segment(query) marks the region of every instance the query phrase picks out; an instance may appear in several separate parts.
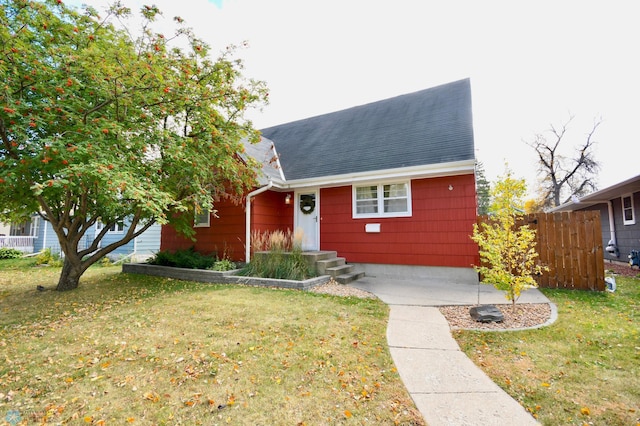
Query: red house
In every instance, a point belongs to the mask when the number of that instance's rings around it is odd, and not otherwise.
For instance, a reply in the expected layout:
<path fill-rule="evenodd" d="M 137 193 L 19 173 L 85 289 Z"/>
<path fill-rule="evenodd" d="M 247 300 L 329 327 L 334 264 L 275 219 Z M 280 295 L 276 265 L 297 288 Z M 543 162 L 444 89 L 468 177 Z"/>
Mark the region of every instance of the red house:
<path fill-rule="evenodd" d="M 260 185 L 245 197 L 244 205 L 216 204 L 218 217 L 207 215 L 197 220 L 195 249 L 199 252 L 224 254 L 236 261 L 246 261 L 250 255 L 247 242 L 253 230 L 304 229 L 303 250 L 335 251 L 349 262 L 364 265 L 407 265 L 470 268 L 479 261 L 477 246 L 469 239 L 476 219 L 475 159 L 472 119 L 470 81 L 465 79 L 440 86 L 336 112 L 263 129 L 261 142 L 247 147 L 247 154 L 264 163 Z M 162 229 L 161 250 L 170 250 L 194 246 L 193 242 L 180 237 L 169 226 Z"/>

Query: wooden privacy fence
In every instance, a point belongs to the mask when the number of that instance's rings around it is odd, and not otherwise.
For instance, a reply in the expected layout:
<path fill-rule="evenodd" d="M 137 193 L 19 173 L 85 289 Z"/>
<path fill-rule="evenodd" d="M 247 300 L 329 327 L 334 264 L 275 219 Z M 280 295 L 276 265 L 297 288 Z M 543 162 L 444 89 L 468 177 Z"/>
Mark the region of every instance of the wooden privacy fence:
<path fill-rule="evenodd" d="M 600 291 L 604 291 L 605 287 L 604 276 L 604 258 L 600 215 L 600 211 L 579 211 L 577 212 L 540 213 L 525 215 L 522 220 L 522 224 L 528 224 L 531 228 L 536 230 L 536 248 L 539 255 L 539 263 L 547 266 L 549 270 L 536 277 L 536 281 L 540 287 L 551 288 L 561 288 Z M 488 219 L 484 216 L 478 218 L 478 222 L 483 222 Z"/>

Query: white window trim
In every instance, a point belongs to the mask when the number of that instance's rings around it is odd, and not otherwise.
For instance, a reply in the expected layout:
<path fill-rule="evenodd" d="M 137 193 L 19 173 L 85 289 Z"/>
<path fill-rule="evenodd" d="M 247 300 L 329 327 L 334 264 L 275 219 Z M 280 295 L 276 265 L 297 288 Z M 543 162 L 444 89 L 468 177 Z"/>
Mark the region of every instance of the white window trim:
<path fill-rule="evenodd" d="M 38 238 L 40 223 L 40 217 L 36 216 L 35 215 L 32 219 L 30 232 L 30 236 Z"/>
<path fill-rule="evenodd" d="M 210 210 L 206 209 L 203 209 L 201 214 L 200 215 L 196 214 L 194 218 L 194 228 L 203 227 L 210 227 L 210 222 L 211 214 Z M 206 213 L 206 221 L 198 222 L 197 223 L 197 219 L 202 218 L 200 217 L 205 216 Z"/>
<path fill-rule="evenodd" d="M 120 234 L 124 233 L 124 222 L 118 222 L 114 224 L 114 230 L 109 229 L 107 233 L 110 234 Z"/>
<path fill-rule="evenodd" d="M 114 231 L 108 230 L 107 233 L 110 234 L 123 234 L 124 232 L 124 222 L 119 222 L 115 224 L 115 229 Z M 99 220 L 96 223 L 95 228 L 98 233 L 105 227 L 105 226 L 106 225 Z"/>
<path fill-rule="evenodd" d="M 624 225 L 634 225 L 636 222 L 634 199 L 633 194 L 626 194 L 621 197 L 622 214 L 623 222 Z M 625 217 L 625 213 L 624 200 L 625 198 L 629 198 L 631 202 L 631 207 L 630 205 L 631 213 L 632 217 L 631 220 L 626 220 Z"/>
<path fill-rule="evenodd" d="M 357 219 L 395 217 L 412 217 L 412 205 L 411 184 L 411 180 L 401 180 L 399 181 L 386 181 L 363 183 L 359 183 L 356 185 L 352 185 L 352 218 Z M 405 184 L 407 188 L 407 212 L 396 212 L 384 213 L 384 191 L 383 189 L 384 185 L 392 185 L 395 184 Z M 378 213 L 369 213 L 357 214 L 357 188 L 366 186 L 378 186 Z"/>

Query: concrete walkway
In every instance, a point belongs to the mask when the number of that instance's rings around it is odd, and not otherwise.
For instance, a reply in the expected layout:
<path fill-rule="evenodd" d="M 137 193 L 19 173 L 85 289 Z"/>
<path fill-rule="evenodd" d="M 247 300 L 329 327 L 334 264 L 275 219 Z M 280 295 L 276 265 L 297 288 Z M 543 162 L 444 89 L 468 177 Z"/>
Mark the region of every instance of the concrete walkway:
<path fill-rule="evenodd" d="M 417 279 L 394 279 L 368 276 L 348 285 L 373 293 L 390 306 L 390 315 L 387 332 L 387 338 L 391 354 L 401 378 L 426 422 L 431 426 L 446 425 L 500 425 L 535 425 L 539 423 L 525 409 L 498 386 L 463 353 L 452 336 L 448 323 L 437 307 L 445 305 L 501 304 L 508 303 L 503 294 L 491 286 L 447 282 L 443 280 Z M 534 289 L 523 293 L 518 303 L 551 303 L 542 293 Z"/>

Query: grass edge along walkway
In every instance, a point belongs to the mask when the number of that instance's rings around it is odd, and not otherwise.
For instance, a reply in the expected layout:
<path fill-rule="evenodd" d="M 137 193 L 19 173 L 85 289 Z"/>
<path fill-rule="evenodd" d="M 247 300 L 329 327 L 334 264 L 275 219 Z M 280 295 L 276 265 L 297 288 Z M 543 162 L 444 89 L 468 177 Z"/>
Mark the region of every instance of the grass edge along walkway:
<path fill-rule="evenodd" d="M 617 289 L 615 293 L 541 289 L 558 308 L 558 320 L 551 326 L 533 330 L 510 332 L 457 331 L 453 334 L 463 351 L 499 385 L 528 410 L 544 425 L 640 425 L 640 279 L 617 276 Z"/>

